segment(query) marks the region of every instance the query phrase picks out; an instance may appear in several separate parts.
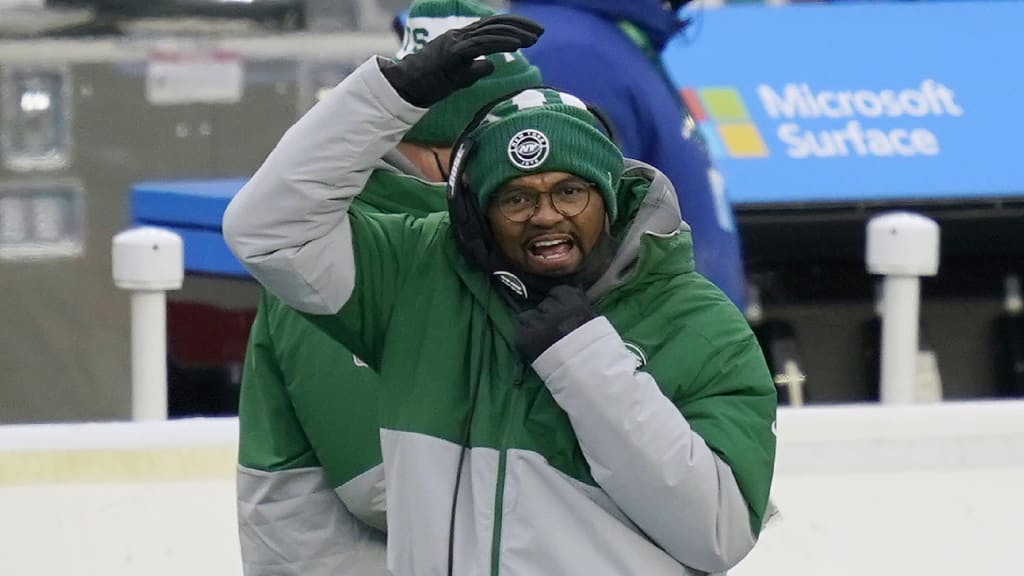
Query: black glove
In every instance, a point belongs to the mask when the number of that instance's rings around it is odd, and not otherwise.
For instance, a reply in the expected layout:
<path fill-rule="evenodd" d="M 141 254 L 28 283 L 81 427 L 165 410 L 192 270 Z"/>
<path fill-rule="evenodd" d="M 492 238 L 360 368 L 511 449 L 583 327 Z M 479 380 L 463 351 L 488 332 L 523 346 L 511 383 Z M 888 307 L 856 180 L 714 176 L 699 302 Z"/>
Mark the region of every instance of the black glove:
<path fill-rule="evenodd" d="M 516 346 L 526 362 L 532 364 L 534 360 L 562 338 L 597 316 L 590 304 L 584 291 L 578 287 L 566 285 L 559 285 L 552 289 L 535 309 L 522 312 L 518 316 L 518 326 L 516 336 Z"/>
<path fill-rule="evenodd" d="M 420 51 L 410 54 L 397 62 L 381 59 L 380 64 L 383 75 L 406 102 L 421 108 L 429 107 L 457 90 L 471 85 L 479 79 L 493 72 L 495 66 L 485 59 L 476 60 L 477 57 L 497 53 L 513 52 L 521 48 L 533 45 L 543 32 L 543 27 L 531 20 L 515 15 L 495 15 L 477 21 L 462 28 L 447 31 L 424 45 Z"/>

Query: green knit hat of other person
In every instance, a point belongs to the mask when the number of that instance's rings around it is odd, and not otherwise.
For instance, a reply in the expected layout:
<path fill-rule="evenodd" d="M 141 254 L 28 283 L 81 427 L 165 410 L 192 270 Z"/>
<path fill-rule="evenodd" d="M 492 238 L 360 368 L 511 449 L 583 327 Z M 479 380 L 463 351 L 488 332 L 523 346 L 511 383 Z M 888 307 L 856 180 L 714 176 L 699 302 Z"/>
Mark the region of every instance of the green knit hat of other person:
<path fill-rule="evenodd" d="M 470 136 L 476 144 L 464 170 L 467 185 L 476 195 L 482 210 L 487 211 L 492 196 L 500 186 L 515 178 L 541 172 L 567 172 L 595 184 L 602 196 L 610 222 L 614 223 L 617 215 L 616 193 L 624 167 L 624 160 L 620 149 L 598 128 L 599 122 L 580 99 L 570 94 L 550 89 L 529 89 L 497 104 Z"/>
<path fill-rule="evenodd" d="M 468 87 L 455 92 L 434 105 L 413 127 L 404 138 L 408 141 L 421 144 L 451 146 L 455 140 L 480 108 L 504 95 L 524 88 L 542 84 L 539 70 L 533 66 L 518 52 L 493 54 L 486 57 L 494 64 L 494 72 Z M 495 15 L 495 11 L 477 0 L 416 0 L 410 7 L 404 35 L 403 45 L 394 58 L 398 60 L 421 49 L 425 44 L 449 30 L 466 26 L 484 17 Z"/>

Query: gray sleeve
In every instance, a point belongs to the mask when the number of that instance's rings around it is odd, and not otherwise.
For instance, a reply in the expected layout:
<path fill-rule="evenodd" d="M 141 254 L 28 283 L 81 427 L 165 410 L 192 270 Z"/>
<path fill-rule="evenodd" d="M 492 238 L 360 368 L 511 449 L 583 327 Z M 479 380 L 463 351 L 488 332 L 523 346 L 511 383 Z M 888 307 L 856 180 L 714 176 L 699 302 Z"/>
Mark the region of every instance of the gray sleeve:
<path fill-rule="evenodd" d="M 594 478 L 624 512 L 655 543 L 685 566 L 704 572 L 724 572 L 739 562 L 755 545 L 746 504 L 729 466 L 714 454 L 649 374 L 636 370 L 635 360 L 608 319 L 599 316 L 571 333 L 542 354 L 532 365 L 563 410 L 567 413 Z"/>
<path fill-rule="evenodd" d="M 267 472 L 239 466 L 237 470 L 238 525 L 244 576 L 387 576 L 385 534 L 360 521 L 348 511 L 336 494 L 328 485 L 320 468 L 306 468 L 275 472 Z"/>
<path fill-rule="evenodd" d="M 403 101 L 382 75 L 375 56 L 360 66 L 288 130 L 260 168 L 229 204 L 223 219 L 223 237 L 235 255 L 256 279 L 291 307 L 315 314 L 332 314 L 340 310 L 352 292 L 356 282 L 351 227 L 346 213 L 354 197 L 360 192 L 381 158 L 393 148 L 426 111 Z"/>

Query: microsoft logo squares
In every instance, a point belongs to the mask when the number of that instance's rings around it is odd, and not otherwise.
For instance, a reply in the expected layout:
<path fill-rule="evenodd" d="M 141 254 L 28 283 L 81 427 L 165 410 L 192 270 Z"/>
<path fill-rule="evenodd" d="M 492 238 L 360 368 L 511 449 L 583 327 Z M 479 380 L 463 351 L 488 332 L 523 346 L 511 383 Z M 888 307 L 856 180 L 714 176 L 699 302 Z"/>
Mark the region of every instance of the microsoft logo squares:
<path fill-rule="evenodd" d="M 707 143 L 713 157 L 754 158 L 768 157 L 769 151 L 756 125 L 752 122 L 746 106 L 737 90 L 731 87 L 703 87 L 699 88 L 684 88 L 680 91 L 684 102 L 692 115 Z"/>

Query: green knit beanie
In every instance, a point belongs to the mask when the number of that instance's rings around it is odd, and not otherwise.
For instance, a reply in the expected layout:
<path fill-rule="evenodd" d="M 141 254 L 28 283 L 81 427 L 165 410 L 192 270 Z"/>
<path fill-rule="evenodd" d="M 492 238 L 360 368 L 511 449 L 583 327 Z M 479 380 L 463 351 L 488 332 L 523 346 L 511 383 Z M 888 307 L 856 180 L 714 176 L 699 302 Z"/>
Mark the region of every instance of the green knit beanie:
<path fill-rule="evenodd" d="M 486 57 L 496 66 L 494 72 L 468 87 L 454 93 L 434 105 L 407 134 L 405 140 L 415 143 L 450 146 L 477 112 L 484 105 L 504 95 L 520 89 L 541 84 L 540 70 L 533 66 L 518 52 L 495 54 Z M 417 0 L 410 7 L 402 46 L 395 58 L 400 60 L 409 54 L 417 52 L 427 43 L 449 30 L 466 26 L 484 17 L 494 15 L 494 10 L 476 0 Z"/>
<path fill-rule="evenodd" d="M 617 215 L 616 191 L 624 168 L 622 152 L 598 127 L 598 121 L 581 100 L 570 94 L 550 89 L 528 89 L 496 105 L 471 135 L 476 146 L 465 168 L 468 186 L 476 194 L 482 209 L 486 211 L 494 192 L 511 179 L 539 172 L 566 172 L 596 184 L 603 198 L 610 221 L 614 222 Z"/>

